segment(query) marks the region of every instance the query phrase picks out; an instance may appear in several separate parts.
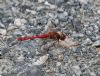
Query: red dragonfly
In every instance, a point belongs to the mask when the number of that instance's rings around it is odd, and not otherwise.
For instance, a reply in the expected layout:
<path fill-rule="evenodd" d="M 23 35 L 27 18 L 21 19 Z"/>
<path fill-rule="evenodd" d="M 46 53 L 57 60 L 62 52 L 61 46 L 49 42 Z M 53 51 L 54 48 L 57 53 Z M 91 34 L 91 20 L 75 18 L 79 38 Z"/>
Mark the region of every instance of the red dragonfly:
<path fill-rule="evenodd" d="M 64 33 L 58 32 L 48 32 L 47 34 L 43 34 L 36 36 L 31 36 L 21 37 L 17 38 L 17 40 L 22 41 L 27 40 L 31 40 L 35 38 L 47 38 L 48 39 L 59 40 L 57 41 L 61 40 L 65 40 L 66 39 L 66 35 Z"/>
<path fill-rule="evenodd" d="M 48 32 L 47 34 L 43 34 L 36 36 L 32 36 L 20 37 L 16 39 L 20 41 L 31 40 L 36 38 L 40 38 L 41 39 L 42 38 L 51 39 L 55 40 L 59 42 L 59 46 L 60 45 L 67 48 L 79 45 L 79 42 L 74 41 L 63 33 L 59 32 Z"/>

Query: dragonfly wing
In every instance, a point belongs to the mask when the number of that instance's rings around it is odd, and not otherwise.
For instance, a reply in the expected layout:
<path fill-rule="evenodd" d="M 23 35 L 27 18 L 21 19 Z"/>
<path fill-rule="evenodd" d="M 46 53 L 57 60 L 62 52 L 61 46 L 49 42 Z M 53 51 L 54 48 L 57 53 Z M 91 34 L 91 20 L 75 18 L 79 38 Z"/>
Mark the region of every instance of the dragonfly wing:
<path fill-rule="evenodd" d="M 48 21 L 47 25 L 45 26 L 45 30 L 43 31 L 48 32 L 55 31 L 56 33 L 56 27 L 53 23 L 52 21 Z"/>
<path fill-rule="evenodd" d="M 75 41 L 74 42 L 71 38 L 67 38 L 63 41 L 60 40 L 59 42 L 59 46 L 60 45 L 67 48 L 74 47 L 79 45 L 79 42 Z"/>

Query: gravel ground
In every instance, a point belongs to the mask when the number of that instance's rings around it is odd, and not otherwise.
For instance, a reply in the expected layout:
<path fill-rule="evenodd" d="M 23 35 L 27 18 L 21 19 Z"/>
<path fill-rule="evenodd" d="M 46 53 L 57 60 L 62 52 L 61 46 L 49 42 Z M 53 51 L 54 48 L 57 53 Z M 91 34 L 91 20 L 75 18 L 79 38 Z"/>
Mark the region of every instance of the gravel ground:
<path fill-rule="evenodd" d="M 0 0 L 0 76 L 100 76 L 100 1 L 98 0 Z M 66 48 L 55 46 L 50 46 L 53 44 L 52 41 L 45 40 L 41 39 L 36 39 L 28 41 L 17 41 L 16 38 L 27 35 L 37 35 L 43 33 L 45 33 L 50 25 L 57 28 L 58 31 L 61 31 L 65 33 L 75 40 L 80 42 L 80 45 L 76 47 L 70 48 Z"/>

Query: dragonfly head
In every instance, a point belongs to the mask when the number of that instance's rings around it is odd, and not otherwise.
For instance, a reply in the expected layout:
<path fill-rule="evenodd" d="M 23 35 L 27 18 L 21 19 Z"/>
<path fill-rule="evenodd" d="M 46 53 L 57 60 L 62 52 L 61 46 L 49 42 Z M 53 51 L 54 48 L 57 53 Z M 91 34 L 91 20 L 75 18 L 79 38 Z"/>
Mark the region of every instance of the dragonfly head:
<path fill-rule="evenodd" d="M 66 39 L 66 35 L 64 33 L 60 32 L 57 33 L 60 35 L 60 40 L 65 40 Z"/>

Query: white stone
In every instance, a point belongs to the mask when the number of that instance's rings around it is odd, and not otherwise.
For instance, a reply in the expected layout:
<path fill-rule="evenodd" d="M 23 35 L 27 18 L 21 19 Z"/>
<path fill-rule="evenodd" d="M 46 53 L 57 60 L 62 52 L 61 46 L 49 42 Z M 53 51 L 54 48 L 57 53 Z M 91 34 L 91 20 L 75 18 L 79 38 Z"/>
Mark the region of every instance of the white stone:
<path fill-rule="evenodd" d="M 53 5 L 49 3 L 48 3 L 46 0 L 44 4 L 49 6 L 51 8 L 49 9 L 54 9 L 58 7 L 55 5 Z"/>
<path fill-rule="evenodd" d="M 53 17 L 53 14 L 51 13 L 47 13 L 48 16 Z"/>
<path fill-rule="evenodd" d="M 60 66 L 61 64 L 61 62 L 57 62 L 56 65 L 56 66 Z"/>
<path fill-rule="evenodd" d="M 11 25 L 13 24 L 9 24 L 9 26 L 7 30 L 10 31 L 8 30 L 13 30 L 17 28 L 18 27 Z"/>
<path fill-rule="evenodd" d="M 100 14 L 100 10 L 98 10 L 97 13 Z"/>
<path fill-rule="evenodd" d="M 25 19 L 21 19 L 21 23 L 24 24 L 27 22 Z"/>
<path fill-rule="evenodd" d="M 45 7 L 43 6 L 38 6 L 37 9 L 38 11 L 43 9 Z"/>
<path fill-rule="evenodd" d="M 90 72 L 90 76 L 95 76 L 97 75 L 93 72 Z"/>
<path fill-rule="evenodd" d="M 22 55 L 18 57 L 17 60 L 19 62 L 24 61 L 24 57 Z"/>
<path fill-rule="evenodd" d="M 92 43 L 91 39 L 87 38 L 83 43 L 84 44 L 92 44 Z"/>
<path fill-rule="evenodd" d="M 38 3 L 41 3 L 45 1 L 46 0 L 38 0 Z"/>
<path fill-rule="evenodd" d="M 31 12 L 33 15 L 36 14 L 36 11 L 32 10 L 31 11 Z"/>
<path fill-rule="evenodd" d="M 86 27 L 90 26 L 86 24 L 87 25 L 83 25 Z"/>
<path fill-rule="evenodd" d="M 64 12 L 63 14 L 67 16 L 68 14 L 68 12 Z"/>
<path fill-rule="evenodd" d="M 4 29 L 5 25 L 0 22 L 0 27 L 3 27 Z"/>
<path fill-rule="evenodd" d="M 48 73 L 52 71 L 49 69 L 45 71 Z"/>
<path fill-rule="evenodd" d="M 96 40 L 100 39 L 100 35 L 97 35 L 96 38 Z"/>
<path fill-rule="evenodd" d="M 98 24 L 100 24 L 100 21 L 95 22 Z"/>
<path fill-rule="evenodd" d="M 39 57 L 41 58 L 32 64 L 34 65 L 41 65 L 45 63 L 48 58 L 49 55 L 47 54 L 41 57 Z"/>
<path fill-rule="evenodd" d="M 75 65 L 76 66 L 72 66 L 73 71 L 75 72 L 77 76 L 80 76 L 81 75 L 81 71 L 79 66 Z"/>
<path fill-rule="evenodd" d="M 30 12 L 30 10 L 28 9 L 25 10 L 28 12 Z"/>
<path fill-rule="evenodd" d="M 81 33 L 73 33 L 72 36 L 75 37 L 83 37 L 85 35 Z"/>
<path fill-rule="evenodd" d="M 25 24 L 27 21 L 24 19 L 17 18 L 16 20 L 15 18 L 14 24 L 19 27 Z"/>
<path fill-rule="evenodd" d="M 79 2 L 83 4 L 87 4 L 88 0 L 79 0 Z"/>
<path fill-rule="evenodd" d="M 7 32 L 6 29 L 0 29 L 0 34 L 2 35 L 6 35 Z"/>
<path fill-rule="evenodd" d="M 43 4 L 47 5 L 51 5 L 51 4 L 47 2 L 49 1 L 44 1 L 46 2 Z"/>
<path fill-rule="evenodd" d="M 100 44 L 100 40 L 95 41 L 92 45 L 94 47 L 95 46 L 99 46 Z"/>
<path fill-rule="evenodd" d="M 54 5 L 50 5 L 50 9 L 54 9 L 58 7 Z"/>
<path fill-rule="evenodd" d="M 27 12 L 29 12 L 34 15 L 35 13 L 36 15 L 36 11 L 32 10 L 26 9 Z"/>
<path fill-rule="evenodd" d="M 17 18 L 16 20 L 15 18 L 14 24 L 17 26 L 21 26 L 22 25 L 21 20 L 22 19 Z"/>

